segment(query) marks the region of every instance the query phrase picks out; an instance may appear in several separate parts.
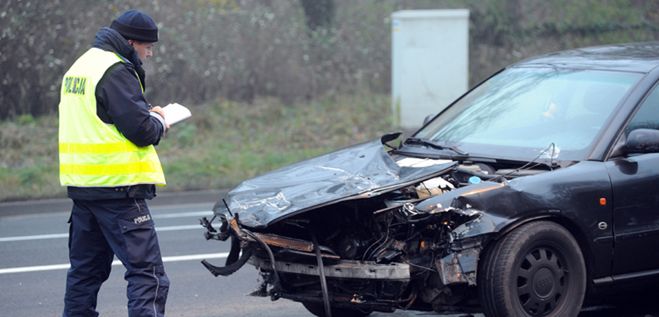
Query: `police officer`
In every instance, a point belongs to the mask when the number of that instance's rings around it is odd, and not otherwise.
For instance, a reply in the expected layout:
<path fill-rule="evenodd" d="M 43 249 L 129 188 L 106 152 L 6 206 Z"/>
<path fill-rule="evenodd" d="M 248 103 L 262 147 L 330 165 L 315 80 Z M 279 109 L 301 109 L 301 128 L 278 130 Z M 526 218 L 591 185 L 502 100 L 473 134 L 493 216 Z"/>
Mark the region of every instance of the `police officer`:
<path fill-rule="evenodd" d="M 115 254 L 126 268 L 128 316 L 164 316 L 169 281 L 165 273 L 153 221 L 145 200 L 155 197 L 155 184 L 165 185 L 165 178 L 155 148 L 167 129 L 162 109 L 158 107 L 151 108 L 144 96 L 145 76 L 141 62 L 152 55 L 153 43 L 158 40 L 158 29 L 153 19 L 143 12 L 131 9 L 115 19 L 110 26 L 99 29 L 91 48 L 75 61 L 63 78 L 59 108 L 59 142 L 60 180 L 73 204 L 70 220 L 69 247 L 70 268 L 67 275 L 64 316 L 98 316 L 96 309 L 97 295 L 101 285 L 109 276 Z"/>

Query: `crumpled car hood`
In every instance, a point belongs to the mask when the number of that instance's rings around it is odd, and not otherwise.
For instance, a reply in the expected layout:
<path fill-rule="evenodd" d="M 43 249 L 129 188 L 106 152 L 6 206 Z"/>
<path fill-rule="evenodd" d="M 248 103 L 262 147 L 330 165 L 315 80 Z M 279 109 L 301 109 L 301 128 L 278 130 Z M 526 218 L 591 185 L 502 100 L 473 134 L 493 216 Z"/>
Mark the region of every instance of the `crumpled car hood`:
<path fill-rule="evenodd" d="M 400 167 L 386 152 L 380 139 L 357 145 L 311 159 L 299 162 L 243 182 L 237 187 L 229 192 L 224 199 L 226 206 L 221 200 L 214 208 L 216 213 L 227 214 L 227 206 L 233 215 L 238 214 L 241 224 L 248 227 L 265 227 L 275 222 L 295 215 L 308 210 L 347 200 L 372 197 L 436 176 L 453 167 L 457 163 L 451 162 L 416 168 L 410 167 Z"/>

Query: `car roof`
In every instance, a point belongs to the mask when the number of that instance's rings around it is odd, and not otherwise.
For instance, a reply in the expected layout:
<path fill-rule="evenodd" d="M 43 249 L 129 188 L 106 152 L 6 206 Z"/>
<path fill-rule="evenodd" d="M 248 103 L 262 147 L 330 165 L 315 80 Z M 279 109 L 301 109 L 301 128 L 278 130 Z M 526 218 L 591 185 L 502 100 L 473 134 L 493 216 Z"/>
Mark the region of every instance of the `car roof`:
<path fill-rule="evenodd" d="M 511 66 L 514 67 L 545 66 L 549 65 L 554 67 L 567 68 L 613 70 L 637 72 L 647 73 L 659 65 L 659 42 L 644 42 L 642 43 L 633 43 L 597 46 L 555 52 L 530 58 L 517 63 Z"/>

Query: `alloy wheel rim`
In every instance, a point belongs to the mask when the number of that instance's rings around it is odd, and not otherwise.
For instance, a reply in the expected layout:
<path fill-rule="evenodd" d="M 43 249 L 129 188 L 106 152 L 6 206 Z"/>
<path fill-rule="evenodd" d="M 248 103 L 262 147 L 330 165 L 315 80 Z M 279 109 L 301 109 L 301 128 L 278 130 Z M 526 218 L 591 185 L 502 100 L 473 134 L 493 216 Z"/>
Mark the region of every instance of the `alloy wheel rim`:
<path fill-rule="evenodd" d="M 521 260 L 516 273 L 516 283 L 519 302 L 526 313 L 532 316 L 544 316 L 552 312 L 559 304 L 564 297 L 567 289 L 568 279 L 568 273 L 562 255 L 551 248 L 542 246 L 534 248 Z"/>

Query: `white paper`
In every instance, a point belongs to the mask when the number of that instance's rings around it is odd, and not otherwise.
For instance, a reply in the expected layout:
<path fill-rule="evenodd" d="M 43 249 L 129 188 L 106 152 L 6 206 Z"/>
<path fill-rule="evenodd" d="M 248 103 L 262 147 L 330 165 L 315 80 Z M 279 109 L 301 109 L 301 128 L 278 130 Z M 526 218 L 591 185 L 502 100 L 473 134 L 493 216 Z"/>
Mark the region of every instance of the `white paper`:
<path fill-rule="evenodd" d="M 188 118 L 191 117 L 191 111 L 186 107 L 177 103 L 171 103 L 166 106 L 162 108 L 164 112 L 165 116 L 165 120 L 166 124 L 170 125 L 170 126 L 175 124 Z"/>

